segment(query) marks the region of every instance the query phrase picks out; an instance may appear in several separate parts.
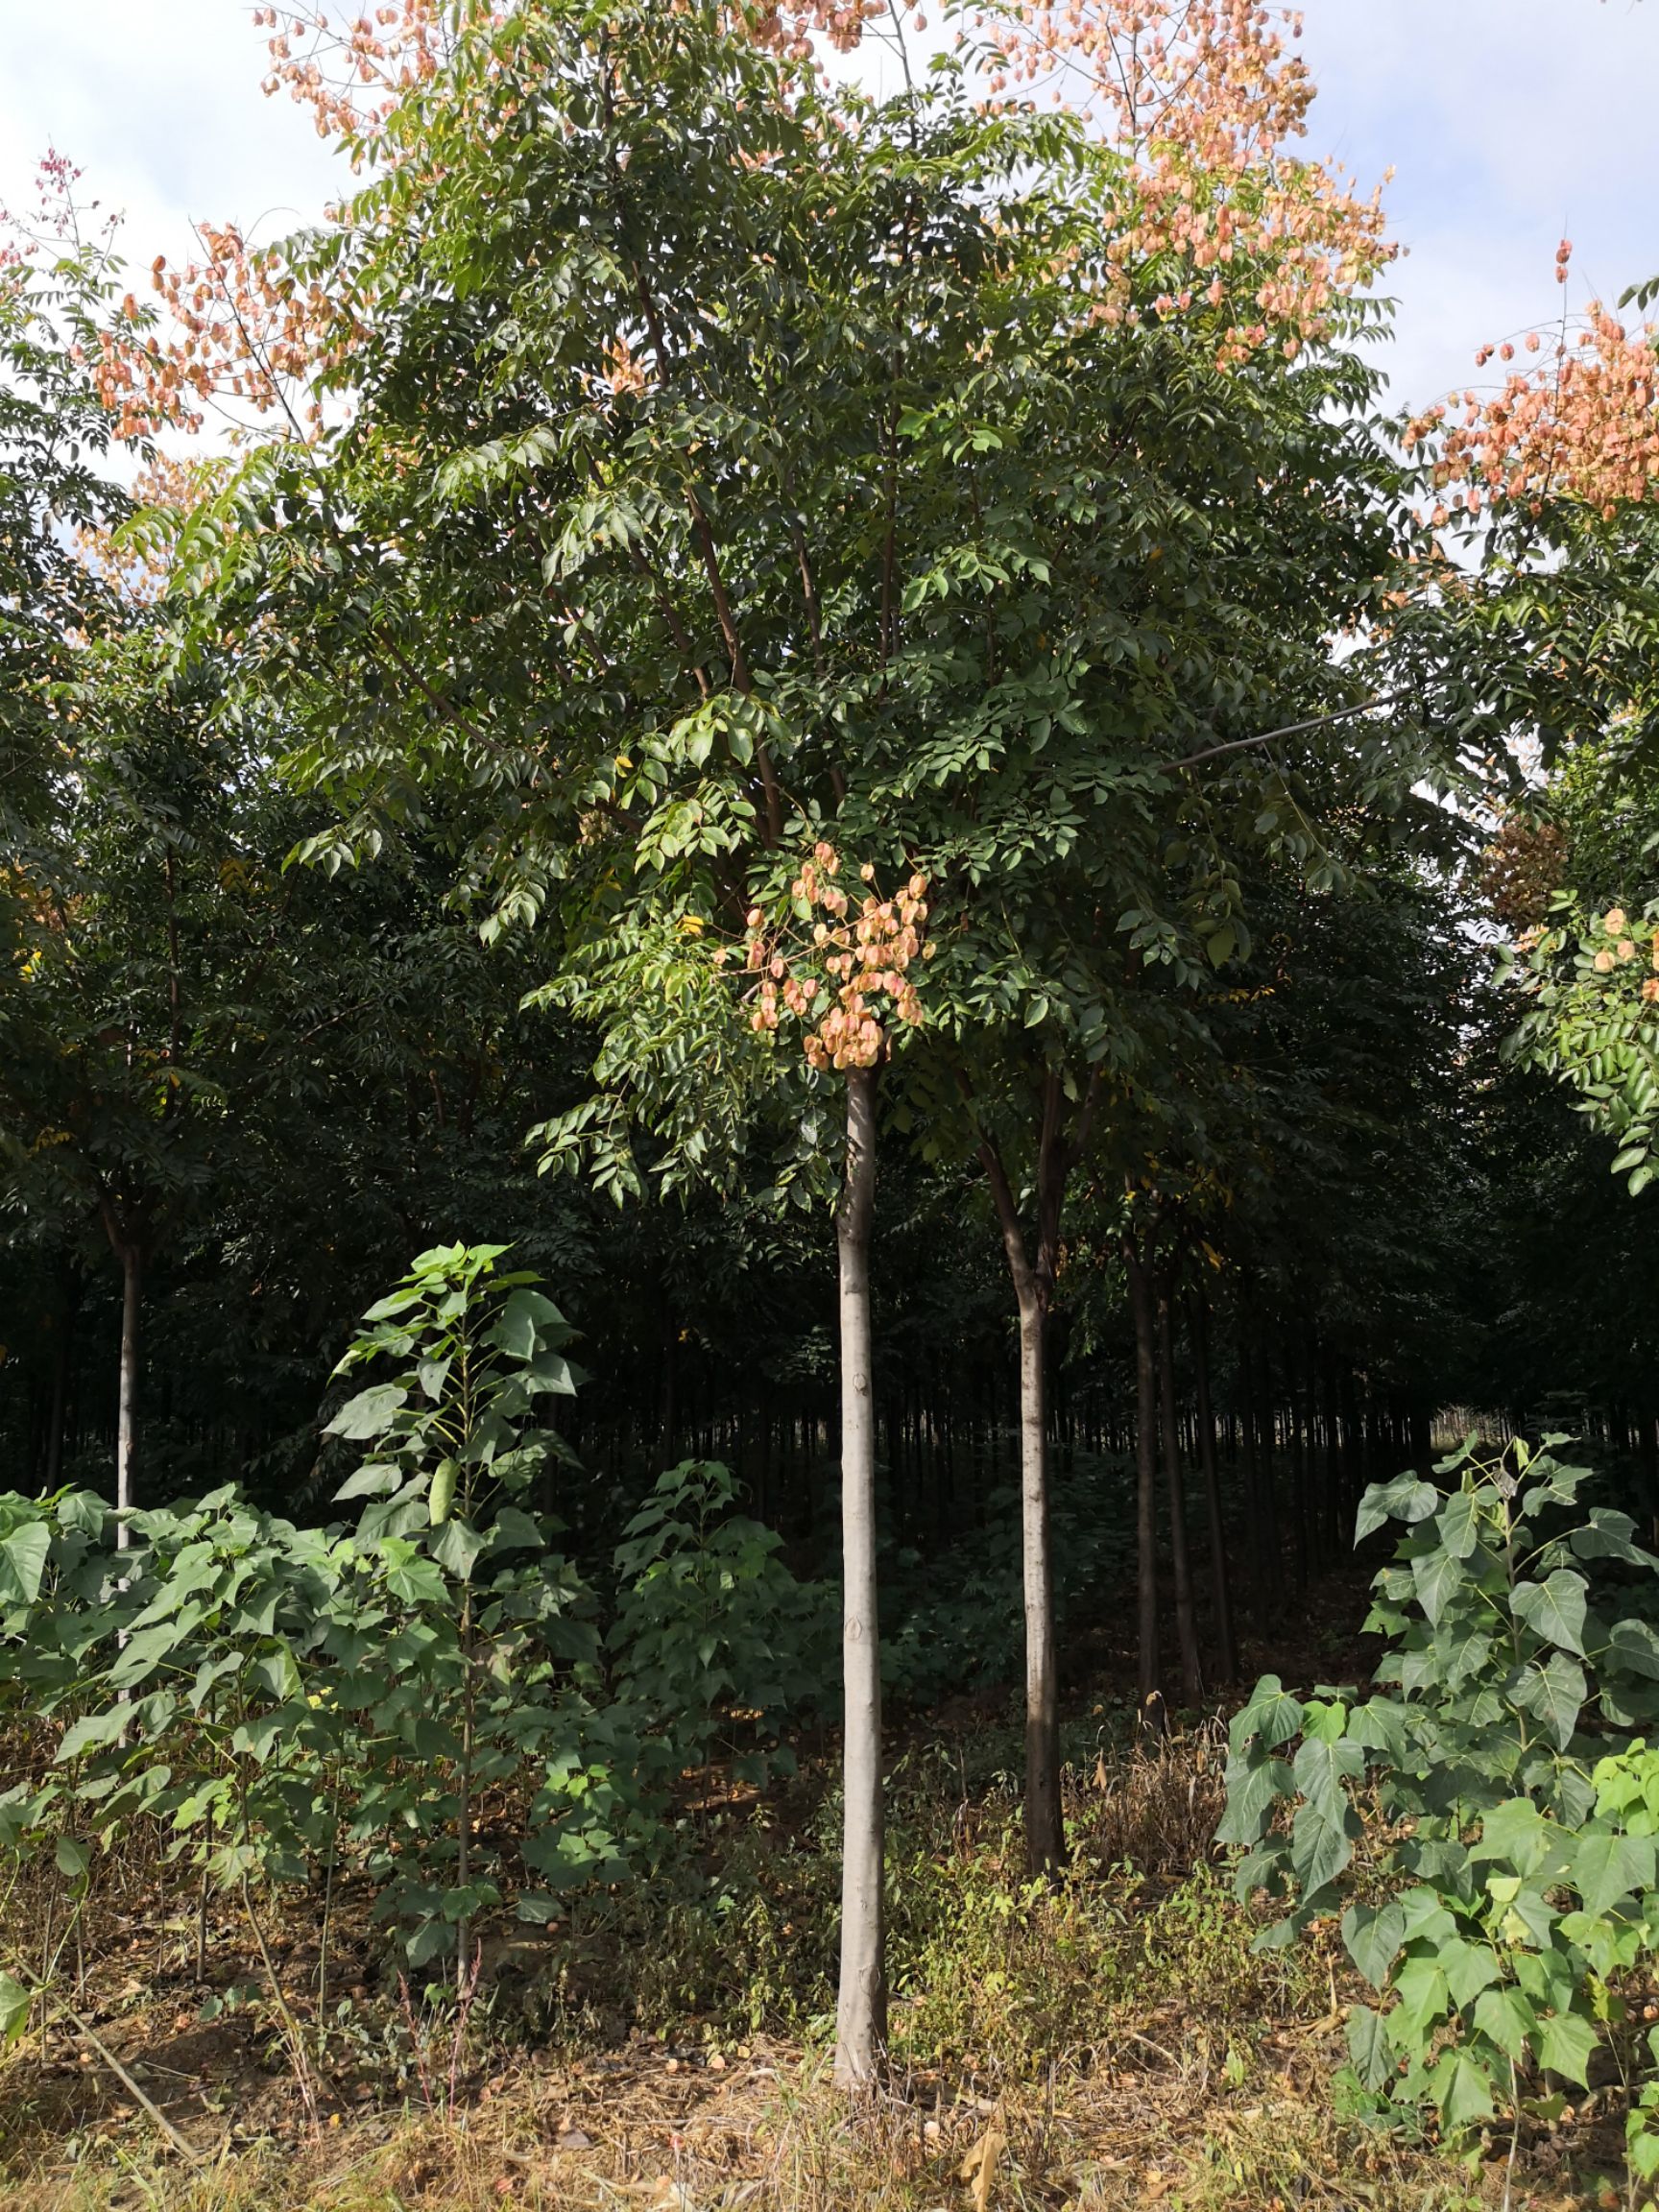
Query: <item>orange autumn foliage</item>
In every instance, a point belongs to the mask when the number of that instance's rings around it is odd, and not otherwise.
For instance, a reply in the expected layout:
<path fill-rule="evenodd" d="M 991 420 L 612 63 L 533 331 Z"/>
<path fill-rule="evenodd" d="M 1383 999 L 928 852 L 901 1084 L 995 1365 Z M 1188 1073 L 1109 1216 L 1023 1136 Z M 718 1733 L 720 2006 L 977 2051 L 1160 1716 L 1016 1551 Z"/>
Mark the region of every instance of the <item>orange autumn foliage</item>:
<path fill-rule="evenodd" d="M 1409 443 L 1428 451 L 1435 488 L 1469 514 L 1477 517 L 1484 507 L 1518 506 L 1536 514 L 1548 497 L 1561 497 L 1589 506 L 1610 520 L 1622 505 L 1649 498 L 1659 478 L 1659 371 L 1650 325 L 1635 333 L 1596 301 L 1570 341 L 1566 327 L 1538 368 L 1511 372 L 1496 395 L 1462 394 L 1460 415 L 1454 417 L 1454 401 L 1427 409 L 1409 427 Z M 1513 343 L 1481 349 L 1476 364 L 1483 367 L 1495 353 L 1505 365 L 1516 358 Z M 1563 240 L 1556 256 L 1557 280 L 1567 283 L 1572 245 Z M 1526 353 L 1542 353 L 1545 342 L 1536 330 L 1522 341 Z M 1445 520 L 1448 510 L 1443 502 L 1435 520 Z"/>
<path fill-rule="evenodd" d="M 1093 114 L 1133 164 L 1128 222 L 1112 246 L 1107 312 L 1127 312 L 1128 278 L 1137 268 L 1165 262 L 1176 273 L 1155 308 L 1166 315 L 1200 300 L 1234 316 L 1220 343 L 1223 363 L 1235 363 L 1272 344 L 1293 358 L 1303 344 L 1325 334 L 1332 306 L 1365 285 L 1397 251 L 1386 238 L 1379 191 L 1361 199 L 1339 169 L 1292 156 L 1317 89 L 1295 47 L 1301 18 L 1252 0 L 1022 0 L 985 25 L 1000 65 L 991 80 L 992 92 L 1041 91 Z"/>
<path fill-rule="evenodd" d="M 926 878 L 916 873 L 891 900 L 868 888 L 856 906 L 837 881 L 842 861 L 833 845 L 820 841 L 790 886 L 791 902 L 822 916 L 805 939 L 768 924 L 759 906 L 748 913 L 744 971 L 756 979 L 750 1022 L 757 1033 L 775 1033 L 787 1013 L 805 1026 L 804 1050 L 809 1065 L 819 1070 L 873 1067 L 886 1056 L 889 1043 L 880 1009 L 884 999 L 899 1022 L 913 1026 L 924 1021 L 922 1003 L 908 973 L 913 963 L 932 957 L 922 929 L 927 915 Z M 859 873 L 866 886 L 874 882 L 875 869 L 867 863 Z"/>
<path fill-rule="evenodd" d="M 1364 286 L 1392 255 L 1377 195 L 1361 200 L 1339 170 L 1292 155 L 1315 91 L 1294 45 L 1298 18 L 1252 0 L 1011 0 L 975 25 L 975 43 L 992 57 L 991 104 L 1049 92 L 1091 115 L 1128 161 L 1097 250 L 1079 251 L 1078 281 L 1103 321 L 1219 310 L 1218 359 L 1232 366 L 1269 347 L 1293 356 L 1328 331 L 1334 306 Z M 328 289 L 230 227 L 203 228 L 204 257 L 178 271 L 159 260 L 153 271 L 168 336 L 150 334 L 134 303 L 103 341 L 98 388 L 126 435 L 198 428 L 209 404 L 285 422 L 297 437 L 321 429 L 318 381 L 339 383 L 374 303 Z M 440 70 L 462 36 L 506 23 L 512 11 L 493 0 L 386 0 L 370 14 L 337 17 L 316 0 L 290 0 L 255 10 L 270 49 L 266 89 L 309 106 L 319 132 L 346 149 L 353 165 L 405 166 L 421 141 L 403 123 L 408 100 Z M 729 0 L 720 12 L 730 33 L 794 61 L 810 57 L 816 39 L 851 51 L 887 10 L 886 0 Z M 479 134 L 493 130 L 487 48 L 469 82 Z M 1162 288 L 1147 301 L 1147 272 Z"/>

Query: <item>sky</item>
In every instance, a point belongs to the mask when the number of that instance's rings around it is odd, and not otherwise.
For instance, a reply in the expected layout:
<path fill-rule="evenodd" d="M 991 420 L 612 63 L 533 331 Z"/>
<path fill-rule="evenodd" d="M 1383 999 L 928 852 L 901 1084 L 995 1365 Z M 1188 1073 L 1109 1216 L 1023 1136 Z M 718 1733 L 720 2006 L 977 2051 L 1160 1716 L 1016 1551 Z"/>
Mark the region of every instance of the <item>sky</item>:
<path fill-rule="evenodd" d="M 1393 168 L 1384 202 L 1405 254 L 1385 279 L 1400 303 L 1393 340 L 1382 357 L 1399 400 L 1420 404 L 1480 378 L 1472 360 L 1478 347 L 1557 316 L 1562 300 L 1551 272 L 1558 240 L 1575 241 L 1574 307 L 1659 272 L 1659 232 L 1648 193 L 1652 105 L 1659 90 L 1659 0 L 1303 0 L 1304 47 L 1322 91 L 1310 120 L 1308 152 L 1338 157 L 1366 188 Z M 255 235 L 278 234 L 343 188 L 347 175 L 315 135 L 306 111 L 260 93 L 264 42 L 242 0 L 0 0 L 0 203 L 24 203 L 34 164 L 50 147 L 80 165 L 82 195 L 126 211 L 125 251 L 140 271 L 161 251 L 178 260 L 189 254 L 191 219 L 234 220 Z"/>

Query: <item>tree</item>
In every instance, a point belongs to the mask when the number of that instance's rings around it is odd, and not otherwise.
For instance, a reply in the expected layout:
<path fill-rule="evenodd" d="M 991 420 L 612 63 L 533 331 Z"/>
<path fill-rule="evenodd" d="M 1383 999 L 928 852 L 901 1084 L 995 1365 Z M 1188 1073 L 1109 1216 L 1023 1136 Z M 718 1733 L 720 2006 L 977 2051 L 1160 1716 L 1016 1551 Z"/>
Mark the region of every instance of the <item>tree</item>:
<path fill-rule="evenodd" d="M 448 42 L 423 43 L 410 87 L 348 139 L 382 174 L 334 229 L 260 259 L 227 233 L 204 282 L 230 353 L 110 354 L 108 387 L 157 406 L 207 396 L 228 357 L 263 406 L 321 423 L 330 390 L 349 386 L 362 413 L 319 460 L 291 443 L 263 454 L 196 537 L 201 558 L 256 572 L 276 553 L 289 612 L 272 637 L 314 740 L 301 758 L 349 811 L 326 857 L 375 850 L 462 769 L 476 796 L 469 853 L 495 928 L 559 909 L 562 991 L 608 1028 L 597 1060 L 608 1094 L 549 1133 L 618 1189 L 639 1181 L 617 1093 L 660 1106 L 658 1181 L 673 1182 L 744 1124 L 754 1062 L 727 1046 L 696 947 L 774 874 L 788 820 L 929 878 L 961 926 L 943 930 L 937 997 L 961 1067 L 992 1036 L 1041 1030 L 1037 1251 L 1020 1220 L 1008 1088 L 972 1107 L 971 1151 L 990 1159 L 1025 1334 L 1032 1856 L 1046 1866 L 1061 1850 L 1041 1387 L 1067 1162 L 1085 1143 L 1122 953 L 1108 906 L 1120 910 L 1131 965 L 1225 960 L 1238 942 L 1224 812 L 1298 841 L 1294 797 L 1221 731 L 1366 692 L 1330 659 L 1331 633 L 1379 605 L 1398 546 L 1374 502 L 1386 472 L 1375 443 L 1325 424 L 1331 399 L 1362 397 L 1364 378 L 1325 346 L 1382 249 L 1377 221 L 1321 171 L 1281 157 L 1307 93 L 1271 40 L 1212 10 L 1138 78 L 1115 146 L 1011 103 L 983 113 L 962 55 L 889 108 L 820 90 L 715 11 L 589 15 L 552 4 L 507 18 L 466 10 Z M 1129 18 L 1108 10 L 1077 51 L 1098 72 Z M 1230 759 L 1195 788 L 1169 769 Z M 1039 21 L 1008 17 L 1015 49 Z M 285 394 L 297 359 L 311 392 Z"/>

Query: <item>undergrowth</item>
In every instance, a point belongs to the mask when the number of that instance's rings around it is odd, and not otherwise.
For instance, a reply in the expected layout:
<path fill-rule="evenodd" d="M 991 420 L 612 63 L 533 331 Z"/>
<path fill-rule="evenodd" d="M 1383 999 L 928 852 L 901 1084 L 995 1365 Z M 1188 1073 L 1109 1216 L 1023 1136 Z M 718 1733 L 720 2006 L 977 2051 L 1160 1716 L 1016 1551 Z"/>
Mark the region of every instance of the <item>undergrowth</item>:
<path fill-rule="evenodd" d="M 1212 1857 L 1222 1762 L 1214 1734 L 1200 1730 L 1150 1756 L 1114 1751 L 1068 1775 L 1071 1866 L 1053 1887 L 1025 1882 L 1013 1789 L 995 1778 L 995 1744 L 917 1746 L 893 1778 L 890 2090 L 851 2115 L 825 2080 L 836 1911 L 835 1801 L 807 1772 L 769 1805 L 688 1814 L 658 1883 L 619 1888 L 554 1927 L 497 1948 L 469 2009 L 397 1988 L 359 1951 L 339 1968 L 350 1995 L 316 2121 L 308 2121 L 256 1994 L 204 2026 L 190 1957 L 190 1905 L 156 1862 L 129 1883 L 87 1968 L 84 2015 L 204 2160 L 192 2173 L 66 2023 L 27 2038 L 0 2080 L 9 2208 L 46 2212 L 411 2212 L 423 2205 L 760 2207 L 762 2212 L 930 2212 L 945 2204 L 1121 2212 L 1154 2202 L 1205 2212 L 1362 2203 L 1388 2212 L 1447 2212 L 1474 2202 L 1466 2179 L 1433 2156 L 1332 2118 L 1327 2085 L 1340 2058 L 1346 1967 L 1334 1944 L 1252 1955 L 1253 1919 Z M 311 1921 L 291 1903 L 273 1931 L 303 2018 Z M 227 1922 L 207 1946 L 213 1996 L 254 1980 Z M 1530 2176 L 1538 2206 L 1586 2200 L 1551 2194 L 1547 2159 Z"/>

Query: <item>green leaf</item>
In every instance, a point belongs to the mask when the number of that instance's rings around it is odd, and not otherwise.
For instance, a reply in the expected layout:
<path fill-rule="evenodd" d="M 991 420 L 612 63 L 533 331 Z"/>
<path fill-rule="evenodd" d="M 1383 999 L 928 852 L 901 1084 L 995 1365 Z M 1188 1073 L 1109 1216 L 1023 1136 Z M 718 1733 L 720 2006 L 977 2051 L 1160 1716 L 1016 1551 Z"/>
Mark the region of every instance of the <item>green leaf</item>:
<path fill-rule="evenodd" d="M 1652 1888 L 1655 1879 L 1656 1847 L 1653 1838 L 1623 1835 L 1591 1827 L 1574 1838 L 1571 1878 L 1579 1894 L 1585 1912 L 1599 1918 L 1636 1891 Z"/>
<path fill-rule="evenodd" d="M 1527 2056 L 1527 2039 L 1536 2026 L 1537 2016 L 1534 2008 L 1517 1987 L 1509 1986 L 1485 1988 L 1478 1998 L 1473 2017 L 1475 2029 L 1484 2034 L 1512 2059 L 1519 2061 Z"/>
<path fill-rule="evenodd" d="M 113 1743 L 131 1723 L 132 1712 L 130 1706 L 118 1705 L 103 1714 L 85 1716 L 72 1724 L 65 1734 L 56 1755 L 57 1763 L 66 1763 L 91 1750 L 105 1747 Z"/>
<path fill-rule="evenodd" d="M 1464 1579 L 1461 1563 L 1442 1547 L 1438 1547 L 1411 1561 L 1411 1571 L 1419 1601 L 1431 1624 L 1437 1624 L 1449 1601 Z"/>
<path fill-rule="evenodd" d="M 1588 2067 L 1599 2041 L 1594 2023 L 1575 2013 L 1563 2011 L 1545 2018 L 1539 2029 L 1537 2049 L 1539 2064 L 1584 2086 L 1588 2086 Z"/>
<path fill-rule="evenodd" d="M 325 1433 L 353 1440 L 368 1440 L 383 1434 L 392 1425 L 397 1413 L 407 1402 L 407 1392 L 398 1384 L 379 1383 L 360 1392 L 347 1403 L 325 1426 Z"/>
<path fill-rule="evenodd" d="M 1459 1560 L 1468 1558 L 1474 1552 L 1479 1537 L 1479 1518 L 1477 1498 L 1473 1492 L 1460 1490 L 1450 1495 L 1439 1511 L 1438 1524 L 1442 1545 L 1449 1554 Z"/>
<path fill-rule="evenodd" d="M 1491 2075 L 1467 2050 L 1456 2049 L 1443 2056 L 1430 2075 L 1431 2090 L 1440 2112 L 1442 2125 L 1448 2134 L 1459 2134 L 1494 2115 Z"/>
<path fill-rule="evenodd" d="M 0 1604 L 9 1601 L 31 1606 L 36 1601 L 50 1553 L 51 1534 L 44 1521 L 33 1521 L 14 1529 L 0 1542 Z"/>
<path fill-rule="evenodd" d="M 1504 1860 L 1526 1877 L 1538 1871 L 1560 1839 L 1559 1831 L 1529 1798 L 1514 1798 L 1503 1802 L 1483 1814 L 1479 1842 L 1472 1847 L 1470 1856 L 1475 1861 Z"/>
<path fill-rule="evenodd" d="M 67 1836 L 60 1836 L 56 1841 L 54 1853 L 55 1863 L 59 1871 L 71 1881 L 77 1881 L 84 1877 L 90 1864 L 90 1857 L 85 1845 L 77 1839 Z"/>
<path fill-rule="evenodd" d="M 1344 1943 L 1357 1967 L 1373 1987 L 1380 1990 L 1386 1988 L 1392 1967 L 1405 1940 L 1405 1913 L 1397 1901 L 1391 1900 L 1381 1907 L 1353 1906 L 1342 1915 L 1341 1930 Z"/>
<path fill-rule="evenodd" d="M 386 1586 L 393 1595 L 411 1606 L 429 1604 L 445 1605 L 448 1593 L 438 1564 L 433 1559 L 411 1556 L 394 1556 L 386 1574 Z"/>
<path fill-rule="evenodd" d="M 1523 1671 L 1522 1679 L 1511 1694 L 1516 1704 L 1532 1713 L 1551 1731 L 1558 1748 L 1565 1750 L 1571 1741 L 1585 1698 L 1587 1686 L 1583 1671 L 1575 1659 L 1557 1649 L 1543 1666 L 1534 1660 Z"/>
<path fill-rule="evenodd" d="M 1575 1555 L 1587 1559 L 1610 1557 L 1651 1570 L 1657 1563 L 1652 1554 L 1639 1548 L 1633 1541 L 1635 1523 L 1628 1515 L 1609 1508 L 1598 1507 L 1590 1511 L 1587 1524 L 1571 1533 L 1569 1541 Z"/>
<path fill-rule="evenodd" d="M 1511 1596 L 1514 1612 L 1537 1636 L 1566 1650 L 1583 1657 L 1583 1632 L 1587 1608 L 1585 1578 L 1565 1568 L 1557 1568 L 1541 1586 L 1528 1582 L 1517 1583 Z"/>
<path fill-rule="evenodd" d="M 1440 1961 L 1453 2001 L 1460 2008 L 1468 2007 L 1478 1995 L 1500 1978 L 1501 1968 L 1489 1945 L 1471 1942 L 1458 1936 L 1441 1948 Z"/>
<path fill-rule="evenodd" d="M 0 2050 L 8 2048 L 20 2037 L 26 2027 L 33 2000 L 31 1992 L 8 1973 L 0 1970 Z"/>
<path fill-rule="evenodd" d="M 428 1503 L 429 1525 L 435 1527 L 442 1527 L 448 1519 L 454 1501 L 459 1471 L 458 1462 L 452 1457 L 445 1457 L 439 1464 L 432 1478 Z"/>
<path fill-rule="evenodd" d="M 1634 1619 L 1624 1619 L 1615 1623 L 1610 1633 L 1608 1653 L 1627 1670 L 1652 1679 L 1659 1679 L 1659 1634 L 1646 1622 Z"/>
<path fill-rule="evenodd" d="M 1357 1778 L 1363 1770 L 1363 1755 L 1358 1746 L 1348 1741 L 1332 1742 L 1309 1735 L 1299 1748 L 1293 1767 L 1293 1780 L 1302 1796 L 1334 1825 L 1343 1826 L 1347 1805 L 1343 1780 Z"/>
<path fill-rule="evenodd" d="M 1306 1895 L 1323 1887 L 1346 1866 L 1351 1857 L 1351 1846 L 1343 1826 L 1330 1817 L 1318 1805 L 1305 1804 L 1299 1808 L 1291 1828 L 1291 1863 Z"/>
<path fill-rule="evenodd" d="M 1255 1843 L 1262 1834 L 1275 1804 L 1292 1791 L 1291 1769 L 1284 1761 L 1267 1758 L 1245 1760 L 1235 1755 L 1227 1765 L 1225 1814 L 1215 1833 L 1218 1842 L 1244 1846 Z"/>
<path fill-rule="evenodd" d="M 399 1468 L 384 1462 L 375 1462 L 363 1466 L 334 1493 L 335 1503 L 345 1503 L 361 1497 L 389 1495 L 400 1485 L 403 1478 Z"/>
<path fill-rule="evenodd" d="M 490 1533 L 490 1548 L 494 1552 L 516 1550 L 543 1550 L 547 1540 L 541 1524 L 529 1514 L 511 1503 L 498 1507 Z"/>
<path fill-rule="evenodd" d="M 1364 1491 L 1358 1512 L 1354 1541 L 1356 1546 L 1393 1518 L 1411 1525 L 1432 1516 L 1441 1503 L 1441 1492 L 1413 1474 L 1404 1473 L 1384 1484 L 1372 1484 Z"/>
<path fill-rule="evenodd" d="M 491 1337 L 492 1342 L 508 1357 L 527 1362 L 536 1356 L 541 1329 L 552 1326 L 563 1328 L 563 1317 L 551 1301 L 531 1287 L 519 1287 L 513 1291 L 503 1307 Z"/>
<path fill-rule="evenodd" d="M 1352 2063 L 1364 2088 L 1374 2093 L 1382 2089 L 1393 2073 L 1393 2058 L 1383 2021 L 1376 2011 L 1363 2005 L 1357 2004 L 1350 2008 L 1347 2024 L 1347 2038 Z"/>
<path fill-rule="evenodd" d="M 1229 1732 L 1232 1748 L 1241 1751 L 1254 1735 L 1264 1747 L 1271 1748 L 1291 1739 L 1301 1731 L 1303 1713 L 1301 1702 L 1284 1691 L 1279 1676 L 1270 1673 L 1260 1678 L 1246 1705 L 1233 1718 Z"/>
<path fill-rule="evenodd" d="M 469 1580 L 477 1558 L 485 1545 L 485 1539 L 466 1520 L 449 1520 L 431 1545 L 432 1555 L 446 1572 L 462 1582 Z"/>
<path fill-rule="evenodd" d="M 1436 1959 L 1428 1956 L 1409 1959 L 1398 1973 L 1395 1984 L 1403 2018 L 1420 2031 L 1443 2019 L 1449 2008 L 1449 1991 L 1445 1976 Z"/>

